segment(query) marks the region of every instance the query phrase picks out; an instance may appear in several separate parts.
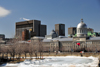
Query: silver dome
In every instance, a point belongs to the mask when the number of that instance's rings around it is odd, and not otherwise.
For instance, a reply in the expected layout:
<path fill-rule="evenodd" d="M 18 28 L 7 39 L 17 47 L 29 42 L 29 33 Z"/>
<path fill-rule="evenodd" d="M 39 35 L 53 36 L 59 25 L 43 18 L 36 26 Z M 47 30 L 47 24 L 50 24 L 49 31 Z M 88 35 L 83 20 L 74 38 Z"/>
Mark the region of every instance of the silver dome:
<path fill-rule="evenodd" d="M 81 19 L 81 21 L 77 26 L 77 28 L 87 28 L 87 26 L 84 22 L 83 24 L 83 19 Z"/>

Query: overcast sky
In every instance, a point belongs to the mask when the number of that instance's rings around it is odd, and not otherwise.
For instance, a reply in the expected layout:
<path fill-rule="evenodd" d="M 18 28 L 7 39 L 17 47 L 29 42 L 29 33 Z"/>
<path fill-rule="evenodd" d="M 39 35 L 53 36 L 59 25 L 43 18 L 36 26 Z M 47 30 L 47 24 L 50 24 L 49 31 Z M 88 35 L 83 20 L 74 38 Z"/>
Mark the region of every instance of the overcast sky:
<path fill-rule="evenodd" d="M 5 34 L 6 37 L 13 37 L 15 34 L 15 23 L 20 21 L 31 20 L 41 20 L 41 23 L 47 25 L 47 33 L 48 35 L 51 31 L 51 30 L 55 28 L 55 24 L 61 23 L 65 24 L 65 32 L 67 37 L 68 33 L 68 27 L 76 27 L 78 23 L 79 23 L 81 18 L 83 18 L 84 23 L 88 24 L 87 25 L 87 27 L 95 29 L 93 30 L 99 32 L 100 30 L 100 0 L 0 0 L 0 34 Z"/>

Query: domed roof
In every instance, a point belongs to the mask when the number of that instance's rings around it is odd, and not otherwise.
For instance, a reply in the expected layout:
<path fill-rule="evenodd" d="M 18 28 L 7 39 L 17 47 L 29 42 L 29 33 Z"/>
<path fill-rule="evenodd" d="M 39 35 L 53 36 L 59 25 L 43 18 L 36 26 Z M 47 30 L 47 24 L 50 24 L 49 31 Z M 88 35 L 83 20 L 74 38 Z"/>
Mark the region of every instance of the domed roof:
<path fill-rule="evenodd" d="M 84 22 L 83 24 L 83 19 L 81 19 L 81 21 L 77 26 L 77 28 L 87 28 L 87 26 Z"/>
<path fill-rule="evenodd" d="M 50 34 L 51 35 L 56 34 L 56 33 L 53 29 Z"/>

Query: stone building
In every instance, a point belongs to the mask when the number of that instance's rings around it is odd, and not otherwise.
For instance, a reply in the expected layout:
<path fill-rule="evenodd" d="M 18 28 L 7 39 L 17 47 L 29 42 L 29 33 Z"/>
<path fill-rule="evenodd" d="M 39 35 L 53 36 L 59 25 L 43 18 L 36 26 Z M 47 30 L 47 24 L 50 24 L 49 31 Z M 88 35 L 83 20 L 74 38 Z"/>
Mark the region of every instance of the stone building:
<path fill-rule="evenodd" d="M 26 37 L 30 37 L 28 38 L 35 36 L 45 36 L 46 34 L 46 25 L 41 25 L 41 21 L 37 20 L 30 20 L 28 21 L 17 22 L 16 25 L 16 36 L 20 36 L 23 37 L 21 36 Z M 27 30 L 29 34 L 28 36 L 21 35 L 23 34 L 21 33 L 25 30 Z M 28 39 L 23 39 L 26 40 Z M 41 33 L 41 31 L 42 31 L 42 32 Z"/>
<path fill-rule="evenodd" d="M 77 27 L 70 27 L 68 28 L 68 37 L 75 37 L 76 35 L 79 35 L 79 36 L 83 34 L 82 32 L 86 31 L 86 33 L 85 34 L 89 34 L 88 36 L 90 36 L 91 35 L 92 36 L 93 33 L 94 33 L 94 30 L 92 28 L 87 28 L 86 24 L 83 23 L 83 19 L 81 19 L 81 23 L 79 23 Z M 86 26 L 86 28 L 84 28 L 83 30 L 82 29 L 80 30 L 80 26 L 82 28 L 81 25 L 83 24 L 83 26 Z M 79 34 L 81 34 L 79 35 Z M 78 28 L 78 29 L 77 29 Z M 95 36 L 96 36 L 96 35 Z"/>
<path fill-rule="evenodd" d="M 88 37 L 87 34 L 87 26 L 83 21 L 83 19 L 81 19 L 81 21 L 77 26 L 77 36 L 72 38 L 63 37 L 57 36 L 59 37 L 51 38 L 52 39 L 45 38 L 41 39 L 42 44 L 43 42 L 42 46 L 44 47 L 43 50 L 44 51 L 64 51 L 69 52 L 74 51 L 72 52 L 81 51 L 88 51 L 92 52 L 90 51 L 95 52 L 100 51 L 100 37 Z M 37 39 L 34 38 L 30 40 L 33 40 L 31 41 L 38 40 L 39 40 L 39 38 Z"/>
<path fill-rule="evenodd" d="M 83 37 L 87 36 L 87 26 L 83 21 L 83 19 L 81 19 L 81 21 L 77 26 L 77 37 Z"/>

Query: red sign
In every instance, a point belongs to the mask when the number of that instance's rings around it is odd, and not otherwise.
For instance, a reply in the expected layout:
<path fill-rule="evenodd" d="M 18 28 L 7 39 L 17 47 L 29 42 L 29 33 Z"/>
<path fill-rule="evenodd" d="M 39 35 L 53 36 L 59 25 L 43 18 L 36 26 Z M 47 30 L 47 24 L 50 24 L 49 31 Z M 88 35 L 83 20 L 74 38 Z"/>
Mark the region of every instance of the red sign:
<path fill-rule="evenodd" d="M 77 43 L 78 46 L 80 46 L 80 43 Z"/>

